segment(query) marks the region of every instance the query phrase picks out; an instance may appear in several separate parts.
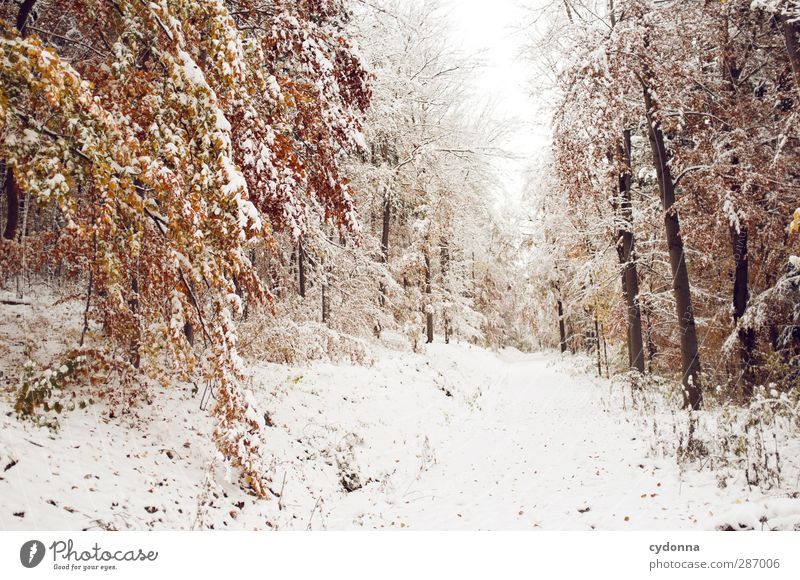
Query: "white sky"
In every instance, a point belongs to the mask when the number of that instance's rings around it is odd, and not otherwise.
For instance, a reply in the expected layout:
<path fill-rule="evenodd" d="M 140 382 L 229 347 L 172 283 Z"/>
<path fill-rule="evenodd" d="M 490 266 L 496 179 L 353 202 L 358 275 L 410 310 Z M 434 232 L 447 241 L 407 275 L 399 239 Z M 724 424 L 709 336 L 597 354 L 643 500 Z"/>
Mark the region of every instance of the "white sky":
<path fill-rule="evenodd" d="M 482 98 L 493 101 L 500 116 L 515 118 L 515 133 L 509 136 L 506 146 L 513 152 L 523 158 L 511 162 L 503 161 L 497 164 L 502 174 L 504 193 L 508 202 L 518 201 L 524 182 L 524 173 L 529 166 L 530 159 L 537 156 L 549 143 L 548 120 L 539 118 L 536 105 L 528 87 L 533 68 L 521 53 L 524 46 L 530 40 L 522 25 L 531 17 L 525 11 L 542 4 L 544 0 L 527 0 L 523 6 L 520 0 L 451 0 L 448 5 L 454 39 L 469 53 L 479 53 L 486 66 L 475 80 L 475 88 Z"/>

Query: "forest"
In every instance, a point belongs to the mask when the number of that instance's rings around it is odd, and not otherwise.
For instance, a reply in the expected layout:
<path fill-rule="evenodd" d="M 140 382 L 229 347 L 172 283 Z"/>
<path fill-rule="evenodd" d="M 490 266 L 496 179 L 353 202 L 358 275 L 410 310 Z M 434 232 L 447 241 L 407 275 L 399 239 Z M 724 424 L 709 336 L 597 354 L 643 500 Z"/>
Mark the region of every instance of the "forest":
<path fill-rule="evenodd" d="M 474 82 L 491 66 L 462 43 L 451 21 L 456 4 L 434 0 L 5 0 L 0 7 L 0 407 L 3 411 L 0 463 L 5 469 L 1 527 L 184 528 L 411 527 L 415 517 L 386 498 L 401 475 L 416 483 L 442 470 L 442 496 L 466 490 L 448 483 L 447 441 L 475 433 L 475 456 L 495 453 L 527 479 L 523 458 L 536 457 L 539 471 L 592 474 L 595 468 L 530 451 L 571 422 L 586 421 L 602 452 L 609 486 L 575 499 L 568 521 L 551 514 L 524 526 L 591 528 L 623 527 L 631 516 L 588 506 L 611 488 L 622 493 L 629 471 L 614 471 L 615 452 L 625 454 L 631 470 L 697 483 L 697 493 L 657 491 L 682 515 L 662 520 L 638 506 L 641 526 L 800 529 L 800 4 L 794 0 L 556 0 L 519 2 L 517 66 L 525 67 L 531 104 L 520 119 L 481 95 Z M 178 471 L 159 462 L 183 462 L 188 489 L 175 490 L 179 513 L 141 497 L 142 507 L 75 508 L 92 489 L 73 492 L 72 505 L 61 508 L 73 477 L 106 481 L 96 467 L 42 483 L 57 450 L 76 437 L 97 446 L 96 462 L 150 469 L 145 484 L 134 473 L 117 475 L 135 490 Z M 471 520 L 446 502 L 431 509 L 450 510 L 416 527 L 513 528 L 529 509 L 511 505 L 507 522 L 490 500 Z M 512 136 L 544 126 L 547 142 L 523 151 Z M 50 507 L 16 504 L 32 481 Z M 506 494 L 523 502 L 556 486 L 524 490 L 512 483 Z M 755 507 L 712 519 L 699 513 L 744 503 Z M 501 452 L 490 445 L 510 425 L 519 430 Z M 134 441 L 151 438 L 156 461 Z M 512 170 L 521 192 L 503 191 Z"/>

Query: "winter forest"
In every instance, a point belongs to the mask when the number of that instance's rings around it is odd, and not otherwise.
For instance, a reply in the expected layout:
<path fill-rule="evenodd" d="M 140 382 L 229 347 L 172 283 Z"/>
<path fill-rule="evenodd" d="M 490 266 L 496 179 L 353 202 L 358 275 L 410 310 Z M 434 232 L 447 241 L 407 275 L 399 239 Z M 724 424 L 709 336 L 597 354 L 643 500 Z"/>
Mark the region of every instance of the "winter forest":
<path fill-rule="evenodd" d="M 505 0 L 499 4 L 432 0 L 2 0 L 0 21 L 0 530 L 244 529 L 800 530 L 800 3 L 796 0 Z M 487 20 L 465 29 L 460 15 L 467 3 Z M 488 40 L 477 35 L 503 9 L 508 14 Z M 506 89 L 511 69 L 521 75 L 519 96 Z M 512 46 L 498 57 L 488 45 Z"/>

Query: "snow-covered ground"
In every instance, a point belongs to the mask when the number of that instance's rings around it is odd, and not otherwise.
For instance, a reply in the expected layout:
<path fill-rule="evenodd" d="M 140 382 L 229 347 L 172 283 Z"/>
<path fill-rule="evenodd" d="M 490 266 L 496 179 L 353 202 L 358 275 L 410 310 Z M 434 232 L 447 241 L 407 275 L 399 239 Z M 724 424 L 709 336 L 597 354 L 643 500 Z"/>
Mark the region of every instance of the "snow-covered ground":
<path fill-rule="evenodd" d="M 574 361 L 552 354 L 495 353 L 465 344 L 434 344 L 420 355 L 377 348 L 373 366 L 318 364 L 302 367 L 262 364 L 251 367 L 252 388 L 270 418 L 269 445 L 273 455 L 271 500 L 259 500 L 240 489 L 234 473 L 223 472 L 210 437 L 214 420 L 200 405 L 204 387 L 192 393 L 192 384 L 153 389 L 150 401 L 112 412 L 101 402 L 63 415 L 57 434 L 16 419 L 8 384 L 0 408 L 0 529 L 431 529 L 444 530 L 465 529 L 713 529 L 721 526 L 792 529 L 800 527 L 799 485 L 794 480 L 765 494 L 734 477 L 721 489 L 713 472 L 691 468 L 681 471 L 675 459 L 651 457 L 649 436 L 629 412 L 609 404 L 609 383 L 574 369 Z"/>

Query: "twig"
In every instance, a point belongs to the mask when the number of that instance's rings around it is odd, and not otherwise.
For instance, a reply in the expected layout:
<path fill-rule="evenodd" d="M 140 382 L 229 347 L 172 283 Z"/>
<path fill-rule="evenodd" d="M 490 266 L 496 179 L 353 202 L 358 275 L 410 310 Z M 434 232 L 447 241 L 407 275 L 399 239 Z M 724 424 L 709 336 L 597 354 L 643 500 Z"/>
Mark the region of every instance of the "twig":
<path fill-rule="evenodd" d="M 312 528 L 312 526 L 311 528 L 313 516 L 321 500 L 321 497 L 319 497 L 316 502 L 313 508 L 309 517 L 309 521 L 306 530 L 311 532 Z"/>
<path fill-rule="evenodd" d="M 0 304 L 11 305 L 20 305 L 29 306 L 32 304 L 28 301 L 15 299 L 0 299 Z"/>
<path fill-rule="evenodd" d="M 284 505 L 283 496 L 287 473 L 285 470 L 284 474 L 280 493 L 278 497 L 279 497 L 278 505 L 279 509 L 279 510 L 283 510 Z"/>

